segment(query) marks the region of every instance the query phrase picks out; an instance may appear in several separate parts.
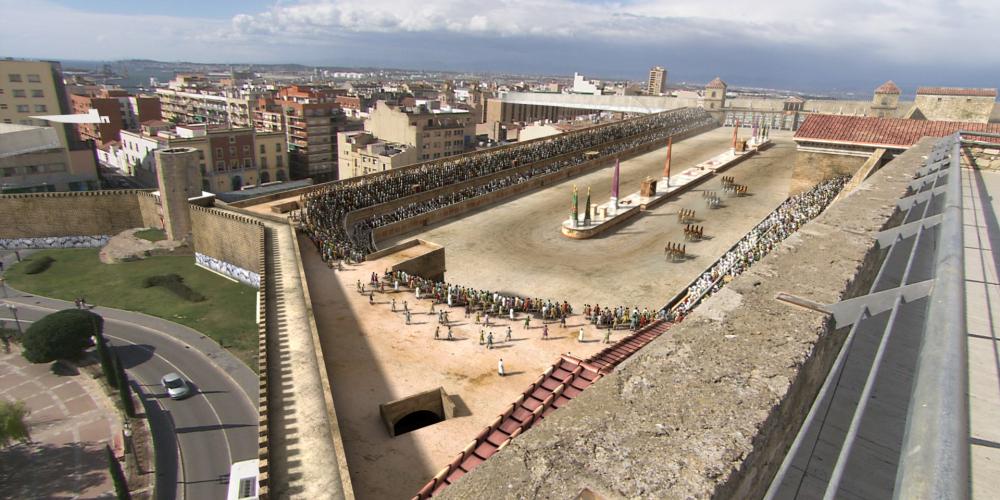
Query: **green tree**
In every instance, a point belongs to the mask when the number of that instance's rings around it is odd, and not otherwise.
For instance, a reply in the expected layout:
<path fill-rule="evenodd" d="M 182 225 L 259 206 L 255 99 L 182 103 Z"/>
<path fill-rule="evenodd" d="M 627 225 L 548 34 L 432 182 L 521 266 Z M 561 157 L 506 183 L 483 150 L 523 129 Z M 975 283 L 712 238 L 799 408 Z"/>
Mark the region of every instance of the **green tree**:
<path fill-rule="evenodd" d="M 32 324 L 25 332 L 22 342 L 23 348 L 22 354 L 29 361 L 33 363 L 44 363 L 59 359 L 77 359 L 91 343 L 90 338 L 95 330 L 102 331 L 103 327 L 103 317 L 87 310 L 69 309 L 53 313 Z"/>
<path fill-rule="evenodd" d="M 125 476 L 120 463 L 109 446 L 106 445 L 106 452 L 109 464 L 109 470 L 112 477 L 115 488 L 117 498 L 120 500 L 127 500 L 131 499 Z"/>
<path fill-rule="evenodd" d="M 16 402 L 4 400 L 0 400 L 0 448 L 5 447 L 14 442 L 30 442 L 30 437 L 29 430 L 26 418 L 30 412 L 22 400 Z"/>

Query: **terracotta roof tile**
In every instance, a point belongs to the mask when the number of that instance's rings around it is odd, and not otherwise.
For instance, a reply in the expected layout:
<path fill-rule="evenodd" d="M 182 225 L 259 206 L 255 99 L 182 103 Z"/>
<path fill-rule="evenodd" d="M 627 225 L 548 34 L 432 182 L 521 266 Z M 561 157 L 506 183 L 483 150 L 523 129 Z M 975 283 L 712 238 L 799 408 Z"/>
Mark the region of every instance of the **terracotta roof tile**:
<path fill-rule="evenodd" d="M 727 84 L 718 77 L 716 77 L 710 82 L 706 85 L 706 88 L 725 88 Z"/>
<path fill-rule="evenodd" d="M 900 88 L 891 80 L 889 80 L 877 88 L 875 91 L 876 94 L 900 94 L 901 92 Z"/>
<path fill-rule="evenodd" d="M 797 141 L 811 141 L 850 144 L 881 147 L 909 148 L 924 136 L 943 137 L 961 130 L 979 132 L 1000 133 L 1000 124 L 917 120 L 898 118 L 866 117 L 815 114 L 808 116 L 793 138 Z"/>
<path fill-rule="evenodd" d="M 937 95 L 960 96 L 989 97 L 997 97 L 997 90 L 993 88 L 967 88 L 945 87 L 921 87 L 917 89 L 917 95 Z"/>

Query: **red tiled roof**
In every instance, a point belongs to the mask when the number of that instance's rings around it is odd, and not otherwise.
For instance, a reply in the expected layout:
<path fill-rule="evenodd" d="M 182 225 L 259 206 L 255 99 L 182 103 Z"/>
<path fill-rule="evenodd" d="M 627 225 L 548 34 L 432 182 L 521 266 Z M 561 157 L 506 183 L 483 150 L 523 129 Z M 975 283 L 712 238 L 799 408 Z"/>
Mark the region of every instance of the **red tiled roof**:
<path fill-rule="evenodd" d="M 997 97 L 997 90 L 993 88 L 967 88 L 945 87 L 921 87 L 917 89 L 917 95 L 937 95 L 960 96 L 985 97 Z"/>
<path fill-rule="evenodd" d="M 726 86 L 725 82 L 720 79 L 722 78 L 716 77 L 710 82 L 706 85 L 706 88 L 725 88 Z"/>
<path fill-rule="evenodd" d="M 877 88 L 875 91 L 876 94 L 899 94 L 902 92 L 897 85 L 891 80 L 889 80 Z"/>
<path fill-rule="evenodd" d="M 897 118 L 864 117 L 815 114 L 808 116 L 793 138 L 797 141 L 812 141 L 886 147 L 908 148 L 924 136 L 943 137 L 964 130 L 979 132 L 1000 133 L 1000 124 L 917 120 Z"/>

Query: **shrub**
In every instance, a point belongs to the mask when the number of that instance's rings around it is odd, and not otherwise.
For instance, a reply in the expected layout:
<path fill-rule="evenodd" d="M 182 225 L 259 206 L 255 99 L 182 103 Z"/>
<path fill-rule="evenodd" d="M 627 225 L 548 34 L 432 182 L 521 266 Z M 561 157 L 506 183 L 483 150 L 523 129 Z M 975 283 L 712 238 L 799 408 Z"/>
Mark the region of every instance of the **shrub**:
<path fill-rule="evenodd" d="M 55 260 L 51 257 L 46 255 L 41 257 L 31 259 L 26 262 L 25 270 L 25 274 L 38 274 L 47 270 Z"/>
<path fill-rule="evenodd" d="M 26 421 L 30 412 L 23 401 L 12 402 L 12 401 L 0 400 L 0 448 L 5 447 L 14 442 L 20 442 L 25 443 L 30 441 L 29 427 Z"/>
<path fill-rule="evenodd" d="M 89 346 L 91 342 L 90 337 L 103 329 L 103 318 L 99 315 L 88 310 L 68 309 L 51 314 L 34 323 L 26 330 L 22 341 L 23 349 L 22 354 L 29 361 L 33 363 L 44 363 L 59 359 L 74 359 L 79 357 L 83 350 Z"/>
<path fill-rule="evenodd" d="M 200 302 L 206 299 L 203 295 L 193 290 L 184 283 L 182 277 L 176 274 L 161 275 L 151 276 L 144 279 L 143 286 L 147 288 L 157 286 L 165 288 L 180 298 L 192 302 Z"/>

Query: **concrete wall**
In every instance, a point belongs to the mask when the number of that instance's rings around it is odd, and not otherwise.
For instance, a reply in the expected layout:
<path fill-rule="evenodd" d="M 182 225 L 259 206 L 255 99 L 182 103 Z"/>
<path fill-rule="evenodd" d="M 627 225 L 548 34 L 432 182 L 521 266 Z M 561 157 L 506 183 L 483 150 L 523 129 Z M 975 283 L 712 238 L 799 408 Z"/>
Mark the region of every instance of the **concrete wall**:
<path fill-rule="evenodd" d="M 930 149 L 931 141 L 926 139 L 874 174 L 858 192 L 841 200 L 700 306 L 685 320 L 582 393 L 442 493 L 441 498 L 510 498 L 543 495 L 554 498 L 572 498 L 585 487 L 605 498 L 761 498 L 795 436 L 844 338 L 844 330 L 834 332 L 828 316 L 780 302 L 774 298 L 779 291 L 828 305 L 858 295 L 872 282 L 879 262 L 874 235 L 899 218 L 895 203 L 905 193 L 912 175 Z"/>
<path fill-rule="evenodd" d="M 799 151 L 796 155 L 796 162 L 791 182 L 790 193 L 792 195 L 807 191 L 821 181 L 845 175 L 852 176 L 866 163 L 866 157 Z"/>
<path fill-rule="evenodd" d="M 113 235 L 130 228 L 144 226 L 135 189 L 118 191 L 102 191 L 0 195 L 0 238 L 7 239 L 64 236 L 82 236 Z"/>
<path fill-rule="evenodd" d="M 194 252 L 206 255 L 250 271 L 256 271 L 259 267 L 260 257 L 259 244 L 263 227 L 261 223 L 248 217 L 212 208 L 207 208 L 191 205 L 191 214 Z"/>

